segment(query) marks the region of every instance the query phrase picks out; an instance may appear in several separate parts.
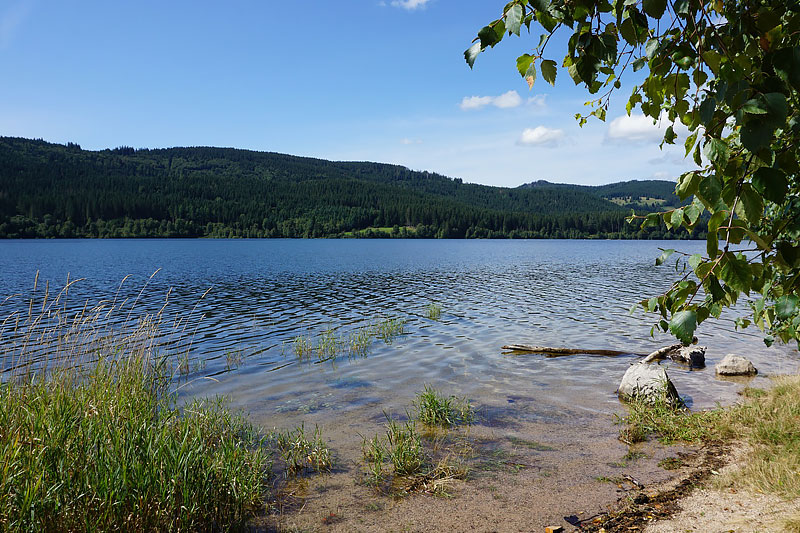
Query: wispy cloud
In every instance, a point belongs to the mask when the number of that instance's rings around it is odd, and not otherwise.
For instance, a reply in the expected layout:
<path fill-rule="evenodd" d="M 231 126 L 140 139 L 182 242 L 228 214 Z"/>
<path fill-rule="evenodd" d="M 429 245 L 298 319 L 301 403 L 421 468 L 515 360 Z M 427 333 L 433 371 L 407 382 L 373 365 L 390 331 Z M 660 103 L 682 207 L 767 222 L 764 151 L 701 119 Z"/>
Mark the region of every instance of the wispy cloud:
<path fill-rule="evenodd" d="M 661 141 L 667 128 L 672 124 L 676 135 L 685 134 L 689 132 L 682 123 L 677 123 L 673 124 L 664 116 L 654 123 L 653 119 L 642 114 L 633 113 L 629 116 L 625 115 L 620 116 L 611 121 L 607 130 L 606 140 L 610 142 L 616 142 L 657 143 Z"/>
<path fill-rule="evenodd" d="M 526 105 L 542 109 L 547 107 L 546 100 L 547 96 L 546 94 L 542 94 L 527 98 Z"/>
<path fill-rule="evenodd" d="M 416 139 L 404 138 L 402 139 L 401 139 L 400 143 L 404 145 L 413 145 L 422 144 L 423 141 L 420 139 Z"/>
<path fill-rule="evenodd" d="M 28 0 L 23 0 L 14 4 L 10 7 L 0 14 L 0 48 L 6 48 L 12 41 L 19 27 L 28 16 L 32 8 L 32 1 Z"/>
<path fill-rule="evenodd" d="M 528 146 L 536 146 L 555 147 L 564 137 L 564 131 L 560 129 L 549 128 L 544 126 L 536 126 L 538 127 L 525 129 L 518 140 L 516 144 Z"/>
<path fill-rule="evenodd" d="M 480 109 L 489 105 L 492 105 L 499 108 L 513 108 L 519 106 L 524 102 L 516 90 L 511 90 L 498 96 L 478 96 L 464 97 L 460 105 L 461 110 L 469 110 Z"/>
<path fill-rule="evenodd" d="M 390 6 L 397 7 L 411 11 L 425 7 L 429 0 L 393 0 L 390 2 Z"/>

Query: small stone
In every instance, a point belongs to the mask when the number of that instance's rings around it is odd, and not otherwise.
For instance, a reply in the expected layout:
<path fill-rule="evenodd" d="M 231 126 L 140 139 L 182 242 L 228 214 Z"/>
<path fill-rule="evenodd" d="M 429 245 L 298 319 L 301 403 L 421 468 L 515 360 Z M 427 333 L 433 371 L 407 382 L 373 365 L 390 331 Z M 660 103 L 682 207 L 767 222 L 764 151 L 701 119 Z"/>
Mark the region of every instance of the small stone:
<path fill-rule="evenodd" d="M 706 348 L 692 345 L 692 346 L 681 347 L 673 358 L 675 360 L 688 365 L 694 368 L 705 368 L 705 356 Z"/>
<path fill-rule="evenodd" d="M 728 354 L 715 367 L 717 374 L 726 376 L 737 375 L 752 375 L 757 374 L 757 370 L 749 360 L 743 357 L 732 354 Z"/>
<path fill-rule="evenodd" d="M 545 529 L 545 533 L 563 533 L 565 529 L 561 526 L 547 526 Z"/>

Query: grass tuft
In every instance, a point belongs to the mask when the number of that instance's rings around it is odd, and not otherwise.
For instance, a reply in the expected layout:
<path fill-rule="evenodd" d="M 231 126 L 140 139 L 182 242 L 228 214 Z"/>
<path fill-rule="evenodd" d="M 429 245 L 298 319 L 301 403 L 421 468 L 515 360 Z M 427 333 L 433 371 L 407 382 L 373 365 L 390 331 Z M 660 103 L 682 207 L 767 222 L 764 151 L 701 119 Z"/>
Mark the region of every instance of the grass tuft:
<path fill-rule="evenodd" d="M 431 302 L 426 309 L 426 318 L 433 320 L 438 320 L 441 318 L 442 306 L 437 303 Z"/>
<path fill-rule="evenodd" d="M 446 428 L 462 424 L 471 424 L 475 417 L 469 401 L 464 398 L 458 398 L 454 396 L 445 396 L 426 384 L 423 391 L 418 394 L 414 403 L 419 421 L 429 427 L 439 426 Z"/>
<path fill-rule="evenodd" d="M 294 477 L 307 469 L 318 473 L 330 471 L 333 465 L 332 453 L 322 439 L 321 432 L 317 426 L 309 438 L 306 434 L 304 424 L 293 430 L 285 430 L 274 433 L 273 437 L 285 461 L 287 474 Z"/>

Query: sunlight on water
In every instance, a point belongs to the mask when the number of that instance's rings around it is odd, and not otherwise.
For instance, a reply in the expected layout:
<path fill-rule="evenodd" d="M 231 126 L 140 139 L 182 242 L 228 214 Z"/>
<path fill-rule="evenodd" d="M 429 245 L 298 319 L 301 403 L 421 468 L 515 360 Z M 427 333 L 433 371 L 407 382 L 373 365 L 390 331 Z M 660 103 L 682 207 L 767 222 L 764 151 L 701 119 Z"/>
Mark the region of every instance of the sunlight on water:
<path fill-rule="evenodd" d="M 486 403 L 516 402 L 515 398 L 586 412 L 613 412 L 619 408 L 614 392 L 622 374 L 635 357 L 508 355 L 499 348 L 506 343 L 522 343 L 647 353 L 673 341 L 666 335 L 649 336 L 652 317 L 627 312 L 637 299 L 664 291 L 675 274 L 673 266 L 654 267 L 659 246 L 700 253 L 705 243 L 606 241 L 257 241 L 163 240 L 159 241 L 21 241 L 0 243 L 1 294 L 21 294 L 0 307 L 4 317 L 28 300 L 36 270 L 40 271 L 39 292 L 47 280 L 52 288 L 63 286 L 64 280 L 82 278 L 69 293 L 70 310 L 115 295 L 124 276 L 131 276 L 119 290 L 118 301 L 127 299 L 128 311 L 150 275 L 159 268 L 136 304 L 135 313 L 156 312 L 166 303 L 165 322 L 184 320 L 163 339 L 165 353 L 189 353 L 178 366 L 189 385 L 180 390 L 187 395 L 227 394 L 238 404 L 263 417 L 281 413 L 342 412 L 368 404 L 402 406 L 427 382 Z M 670 372 L 679 390 L 696 408 L 734 400 L 741 385 L 715 379 L 712 366 L 727 353 L 736 352 L 752 359 L 763 375 L 797 371 L 800 359 L 791 347 L 766 348 L 757 329 L 735 332 L 731 319 L 703 324 L 697 333 L 707 350 L 708 369 L 692 372 L 675 366 Z M 378 328 L 389 320 L 404 321 L 401 334 L 379 338 Z M 313 349 L 324 340 L 335 359 L 321 362 Z M 308 357 L 298 358 L 296 344 L 309 343 Z M 427 316 L 431 302 L 441 307 L 440 317 Z M 362 353 L 350 348 L 360 333 Z"/>

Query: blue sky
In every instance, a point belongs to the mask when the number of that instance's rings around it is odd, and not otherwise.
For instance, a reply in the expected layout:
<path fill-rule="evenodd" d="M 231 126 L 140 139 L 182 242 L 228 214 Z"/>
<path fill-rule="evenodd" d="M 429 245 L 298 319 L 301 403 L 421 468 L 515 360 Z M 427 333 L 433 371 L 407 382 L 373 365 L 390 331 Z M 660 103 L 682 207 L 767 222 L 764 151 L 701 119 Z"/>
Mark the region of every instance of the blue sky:
<path fill-rule="evenodd" d="M 627 179 L 673 179 L 691 166 L 678 148 L 660 151 L 658 129 L 640 117 L 624 118 L 624 102 L 630 90 L 624 85 L 604 123 L 594 121 L 580 129 L 574 119 L 589 96 L 561 71 L 555 88 L 539 79 L 531 92 L 515 69 L 515 58 L 538 42 L 538 34 L 509 38 L 479 58 L 471 72 L 462 55 L 479 28 L 501 12 L 503 0 L 356 0 L 295 2 L 277 1 L 215 3 L 199 1 L 61 2 L 42 0 L 5 0 L 0 6 L 0 64 L 4 73 L 0 89 L 0 135 L 40 138 L 54 142 L 76 142 L 88 150 L 115 147 L 225 146 L 341 160 L 366 160 L 400 164 L 416 170 L 428 170 L 478 183 L 512 186 L 539 179 L 597 185 Z M 556 41 L 551 58 L 561 61 Z"/>

